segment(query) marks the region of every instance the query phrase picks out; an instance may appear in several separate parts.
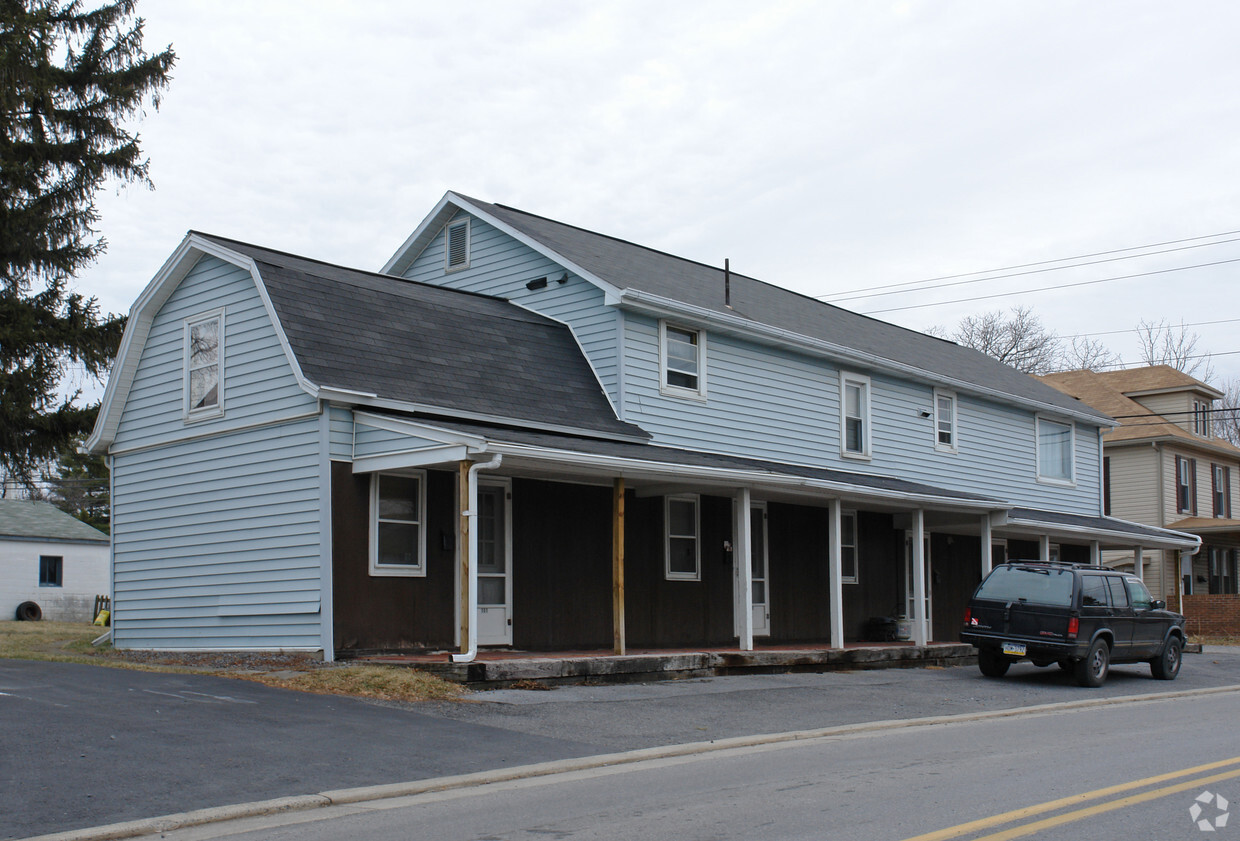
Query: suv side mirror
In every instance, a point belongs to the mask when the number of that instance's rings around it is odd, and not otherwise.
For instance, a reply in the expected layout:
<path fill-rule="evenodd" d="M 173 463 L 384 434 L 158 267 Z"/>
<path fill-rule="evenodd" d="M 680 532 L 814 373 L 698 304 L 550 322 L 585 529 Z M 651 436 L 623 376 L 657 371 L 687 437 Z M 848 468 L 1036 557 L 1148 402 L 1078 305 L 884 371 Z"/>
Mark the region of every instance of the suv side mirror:
<path fill-rule="evenodd" d="M 1166 609 L 1166 602 L 1163 600 L 1156 599 L 1151 601 L 1150 609 L 1157 610 Z"/>

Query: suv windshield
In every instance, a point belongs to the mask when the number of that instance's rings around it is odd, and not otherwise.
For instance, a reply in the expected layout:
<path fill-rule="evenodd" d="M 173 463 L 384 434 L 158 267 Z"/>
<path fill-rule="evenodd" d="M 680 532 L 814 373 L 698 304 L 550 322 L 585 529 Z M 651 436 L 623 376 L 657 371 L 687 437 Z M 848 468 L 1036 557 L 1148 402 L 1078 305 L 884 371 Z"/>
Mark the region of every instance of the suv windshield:
<path fill-rule="evenodd" d="M 1002 601 L 1023 601 L 1036 604 L 1071 607 L 1072 599 L 1073 575 L 1071 570 L 1005 566 L 996 568 L 986 579 L 976 593 L 975 598 Z"/>

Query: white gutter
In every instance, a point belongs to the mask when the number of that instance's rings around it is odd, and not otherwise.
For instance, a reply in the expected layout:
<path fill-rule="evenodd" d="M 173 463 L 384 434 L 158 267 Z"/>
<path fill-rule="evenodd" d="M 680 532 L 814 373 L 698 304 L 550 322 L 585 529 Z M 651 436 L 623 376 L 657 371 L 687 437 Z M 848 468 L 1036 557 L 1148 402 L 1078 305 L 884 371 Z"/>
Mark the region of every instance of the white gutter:
<path fill-rule="evenodd" d="M 471 663 L 476 658 L 478 646 L 477 612 L 478 598 L 478 547 L 477 528 L 478 488 L 477 473 L 482 470 L 492 470 L 498 468 L 502 461 L 502 455 L 497 454 L 488 463 L 475 462 L 469 467 L 467 480 L 468 492 L 468 510 L 462 513 L 467 517 L 468 540 L 467 555 L 469 561 L 467 587 L 468 645 L 466 652 L 452 655 L 451 660 L 455 663 Z"/>
<path fill-rule="evenodd" d="M 1177 590 L 1179 599 L 1179 603 L 1177 607 L 1177 612 L 1183 614 L 1183 606 L 1184 586 L 1183 582 L 1184 574 L 1183 566 L 1186 558 L 1190 559 L 1198 554 L 1201 548 L 1200 537 L 1197 545 L 1190 550 L 1180 550 L 1178 554 L 1177 575 Z M 1191 561 L 1190 560 L 1189 570 L 1189 574 L 1192 575 Z"/>

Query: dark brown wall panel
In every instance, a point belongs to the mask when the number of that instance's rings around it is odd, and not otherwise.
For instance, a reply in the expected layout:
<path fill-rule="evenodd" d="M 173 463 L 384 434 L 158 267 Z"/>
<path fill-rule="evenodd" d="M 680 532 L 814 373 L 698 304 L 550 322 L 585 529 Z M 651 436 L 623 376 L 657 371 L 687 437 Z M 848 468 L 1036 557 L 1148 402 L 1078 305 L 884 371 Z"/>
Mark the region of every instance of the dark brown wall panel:
<path fill-rule="evenodd" d="M 844 630 L 846 642 L 866 639 L 866 627 L 870 619 L 876 617 L 893 617 L 904 610 L 902 577 L 903 573 L 904 536 L 902 530 L 896 531 L 890 514 L 860 511 L 857 517 L 858 584 L 843 584 L 844 600 Z"/>

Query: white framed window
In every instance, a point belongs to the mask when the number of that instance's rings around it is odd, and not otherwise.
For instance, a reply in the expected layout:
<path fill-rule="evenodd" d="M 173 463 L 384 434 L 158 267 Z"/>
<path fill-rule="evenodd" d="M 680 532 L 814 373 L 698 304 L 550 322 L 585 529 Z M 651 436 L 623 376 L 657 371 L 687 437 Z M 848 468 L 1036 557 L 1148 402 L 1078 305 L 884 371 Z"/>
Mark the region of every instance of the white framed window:
<path fill-rule="evenodd" d="M 424 470 L 386 474 L 373 474 L 371 479 L 370 532 L 370 575 L 375 576 L 425 576 L 426 535 L 425 520 L 426 510 Z"/>
<path fill-rule="evenodd" d="M 450 272 L 468 268 L 470 264 L 471 252 L 471 218 L 466 216 L 450 223 L 447 227 L 445 233 L 445 271 Z"/>
<path fill-rule="evenodd" d="M 188 319 L 184 323 L 183 371 L 184 417 L 188 421 L 221 416 L 223 412 L 223 395 L 225 344 L 225 311 L 221 309 Z"/>
<path fill-rule="evenodd" d="M 1217 518 L 1231 518 L 1230 471 L 1230 467 L 1216 464 L 1212 464 L 1212 491 L 1214 512 L 1213 516 Z"/>
<path fill-rule="evenodd" d="M 1193 432 L 1203 437 L 1209 437 L 1209 419 L 1210 403 L 1194 400 L 1193 403 Z"/>
<path fill-rule="evenodd" d="M 1191 514 L 1195 515 L 1197 511 L 1196 486 L 1196 460 L 1177 455 L 1175 459 L 1176 475 L 1176 497 L 1177 513 Z"/>
<path fill-rule="evenodd" d="M 841 582 L 847 584 L 858 584 L 857 531 L 857 515 L 855 511 L 841 511 Z"/>
<path fill-rule="evenodd" d="M 1070 484 L 1074 482 L 1074 425 L 1039 417 L 1036 420 L 1036 455 L 1038 480 L 1055 483 Z"/>
<path fill-rule="evenodd" d="M 668 580 L 700 581 L 699 498 L 696 494 L 665 497 L 665 575 Z"/>
<path fill-rule="evenodd" d="M 701 398 L 706 397 L 706 377 L 705 332 L 661 321 L 659 326 L 660 360 L 660 391 L 666 395 Z"/>
<path fill-rule="evenodd" d="M 957 402 L 955 393 L 935 389 L 934 394 L 934 402 L 935 448 L 941 451 L 957 453 Z"/>
<path fill-rule="evenodd" d="M 869 458 L 871 454 L 870 392 L 871 386 L 869 377 L 862 375 L 842 372 L 840 376 L 841 411 L 841 452 L 845 457 L 856 458 Z"/>

